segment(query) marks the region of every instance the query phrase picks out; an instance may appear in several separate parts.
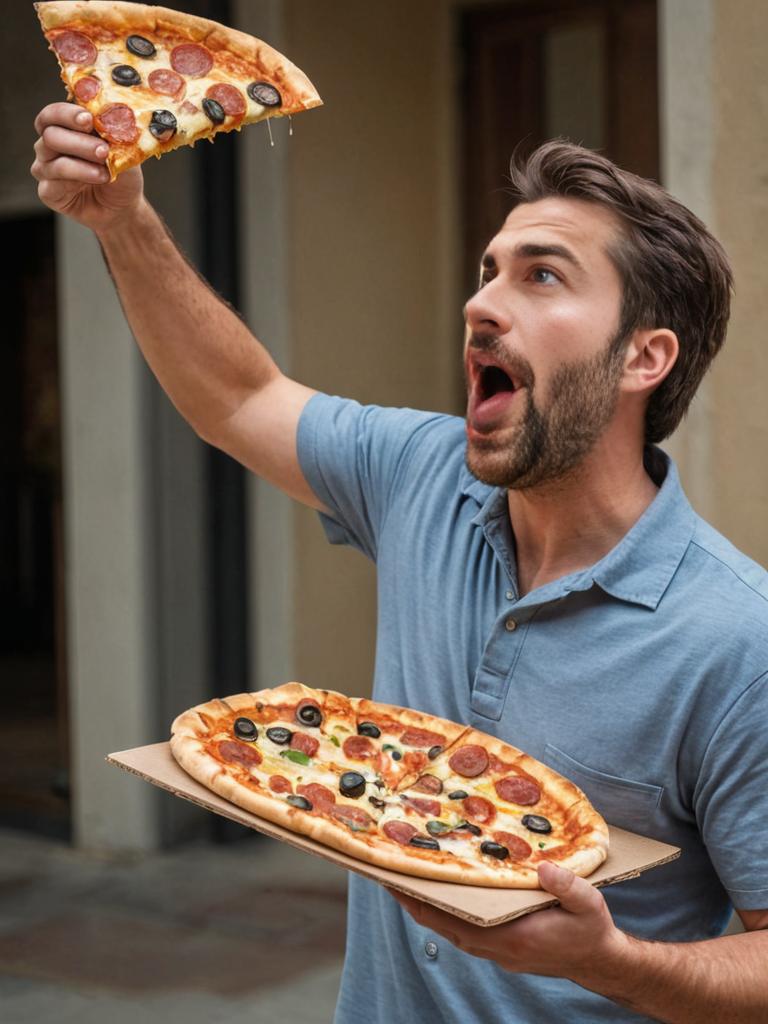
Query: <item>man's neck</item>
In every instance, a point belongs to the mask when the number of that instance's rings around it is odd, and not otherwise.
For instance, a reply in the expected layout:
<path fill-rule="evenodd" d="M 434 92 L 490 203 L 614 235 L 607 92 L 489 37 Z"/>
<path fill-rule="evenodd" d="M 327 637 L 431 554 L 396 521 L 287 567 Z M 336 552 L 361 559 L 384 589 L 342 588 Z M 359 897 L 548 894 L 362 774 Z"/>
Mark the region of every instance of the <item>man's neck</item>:
<path fill-rule="evenodd" d="M 630 529 L 654 499 L 658 489 L 644 468 L 642 448 L 627 452 L 600 445 L 566 478 L 525 491 L 508 490 L 508 507 L 515 541 L 519 592 L 521 596 L 549 582 L 592 565 L 609 552 Z"/>

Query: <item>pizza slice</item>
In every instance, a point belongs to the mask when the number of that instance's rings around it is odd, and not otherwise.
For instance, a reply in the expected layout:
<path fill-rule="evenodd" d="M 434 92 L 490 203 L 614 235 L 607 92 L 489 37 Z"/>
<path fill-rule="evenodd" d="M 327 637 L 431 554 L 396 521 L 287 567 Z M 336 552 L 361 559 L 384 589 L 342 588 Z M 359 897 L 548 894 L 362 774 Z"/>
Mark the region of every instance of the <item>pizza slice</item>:
<path fill-rule="evenodd" d="M 536 867 L 543 860 L 553 860 L 580 874 L 590 874 L 607 856 L 609 837 L 607 825 L 576 785 L 510 744 L 469 727 L 454 746 L 436 758 L 428 772 L 415 782 L 406 779 L 397 794 L 401 806 L 391 808 L 381 826 L 399 840 L 449 853 L 459 860 L 482 866 L 481 870 L 501 878 L 512 869 L 519 887 L 538 886 Z M 388 822 L 404 822 L 406 827 Z"/>
<path fill-rule="evenodd" d="M 111 145 L 107 165 L 112 180 L 124 170 L 179 147 L 268 118 L 289 115 L 320 105 L 322 101 L 306 75 L 277 51 L 259 39 L 204 18 L 161 7 L 135 3 L 100 0 L 53 0 L 34 4 L 48 44 L 57 57 L 69 97 L 93 114 L 95 130 Z"/>
<path fill-rule="evenodd" d="M 345 746 L 344 753 L 349 757 L 359 756 L 374 759 L 378 771 L 390 789 L 396 789 L 407 780 L 414 780 L 423 774 L 434 759 L 455 744 L 466 731 L 466 727 L 451 721 L 409 708 L 395 706 L 364 698 L 351 698 L 356 712 L 358 738 L 352 739 Z"/>
<path fill-rule="evenodd" d="M 271 689 L 213 699 L 180 714 L 172 724 L 171 749 L 175 758 L 187 772 L 214 792 L 258 815 L 345 850 L 344 839 L 351 833 L 373 829 L 379 814 L 377 794 L 383 786 L 372 769 L 358 771 L 344 761 L 338 736 L 354 729 L 354 716 L 349 699 L 333 691 L 313 690 L 296 681 Z"/>

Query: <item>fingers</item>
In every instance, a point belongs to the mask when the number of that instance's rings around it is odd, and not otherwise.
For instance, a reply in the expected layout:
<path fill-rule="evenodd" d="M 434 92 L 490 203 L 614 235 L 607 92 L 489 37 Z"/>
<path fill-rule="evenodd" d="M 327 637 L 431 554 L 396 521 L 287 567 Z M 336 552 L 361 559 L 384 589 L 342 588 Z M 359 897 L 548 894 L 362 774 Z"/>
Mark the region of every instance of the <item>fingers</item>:
<path fill-rule="evenodd" d="M 73 180 L 91 183 L 110 180 L 104 164 L 109 151 L 107 144 L 97 137 L 83 135 L 56 127 L 49 127 L 35 145 L 36 159 L 32 167 L 32 174 L 39 180 L 57 177 L 64 177 Z"/>
<path fill-rule="evenodd" d="M 42 135 L 47 126 L 56 125 L 79 131 L 90 131 L 92 124 L 91 115 L 76 104 L 61 102 L 56 102 L 48 105 L 41 110 L 35 119 L 34 126 L 38 135 Z"/>
<path fill-rule="evenodd" d="M 588 913 L 600 910 L 604 902 L 602 894 L 593 886 L 584 879 L 567 870 L 549 862 L 544 862 L 539 865 L 538 870 L 539 879 L 543 889 L 558 897 L 561 907 L 565 910 L 575 913 Z"/>
<path fill-rule="evenodd" d="M 41 111 L 35 121 L 35 127 L 41 134 L 34 147 L 36 158 L 31 168 L 32 175 L 39 181 L 58 179 L 88 184 L 106 183 L 110 176 L 104 165 L 110 149 L 101 138 L 88 132 L 92 125 L 92 118 L 90 114 L 73 104 L 58 103 L 49 105 Z"/>

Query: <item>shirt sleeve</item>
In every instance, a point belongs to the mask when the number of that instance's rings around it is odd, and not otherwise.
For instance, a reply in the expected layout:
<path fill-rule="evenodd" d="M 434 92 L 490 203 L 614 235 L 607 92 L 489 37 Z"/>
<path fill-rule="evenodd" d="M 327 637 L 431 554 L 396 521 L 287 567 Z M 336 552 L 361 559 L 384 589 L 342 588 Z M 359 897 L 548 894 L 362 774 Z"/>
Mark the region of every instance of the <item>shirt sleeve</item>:
<path fill-rule="evenodd" d="M 307 402 L 298 426 L 297 449 L 300 466 L 314 493 L 330 511 L 330 515 L 321 514 L 321 521 L 330 542 L 336 544 L 350 544 L 375 561 L 382 526 L 416 435 L 427 425 L 449 417 L 415 410 L 361 405 L 355 401 L 318 393 Z"/>
<path fill-rule="evenodd" d="M 694 806 L 701 833 L 714 866 L 735 907 L 744 910 L 768 908 L 768 761 L 765 744 L 768 733 L 768 672 L 754 681 L 741 695 L 723 718 L 707 746 L 694 799 Z"/>

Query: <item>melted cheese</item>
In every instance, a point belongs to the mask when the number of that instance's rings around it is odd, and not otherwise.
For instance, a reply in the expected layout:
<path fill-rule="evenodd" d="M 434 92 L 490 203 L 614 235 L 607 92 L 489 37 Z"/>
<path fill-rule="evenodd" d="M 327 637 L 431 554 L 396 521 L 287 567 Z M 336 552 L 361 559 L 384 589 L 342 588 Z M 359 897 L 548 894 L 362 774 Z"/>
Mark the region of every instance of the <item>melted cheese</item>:
<path fill-rule="evenodd" d="M 158 41 L 154 58 L 141 58 L 131 53 L 124 45 L 104 48 L 97 45 L 97 61 L 93 67 L 87 68 L 65 65 L 74 85 L 79 78 L 94 75 L 101 82 L 101 90 L 87 106 L 94 115 L 111 103 L 124 103 L 133 110 L 140 133 L 137 144 L 146 155 L 188 144 L 202 134 L 223 130 L 236 119 L 227 116 L 221 125 L 214 125 L 202 109 L 202 101 L 211 85 L 225 82 L 236 87 L 243 97 L 246 108 L 240 124 L 279 114 L 279 110 L 265 107 L 255 102 L 244 89 L 242 81 L 214 65 L 209 74 L 198 78 L 181 75 L 185 82 L 185 92 L 180 100 L 152 91 L 148 84 L 149 75 L 155 70 L 173 70 L 170 60 L 170 49 Z M 160 143 L 149 130 L 153 112 L 159 109 L 171 110 L 177 121 L 177 133 L 168 143 Z M 112 69 L 118 65 L 130 65 L 141 76 L 142 84 L 135 86 L 120 86 L 112 80 Z M 199 109 L 195 113 L 180 109 L 186 101 Z"/>

